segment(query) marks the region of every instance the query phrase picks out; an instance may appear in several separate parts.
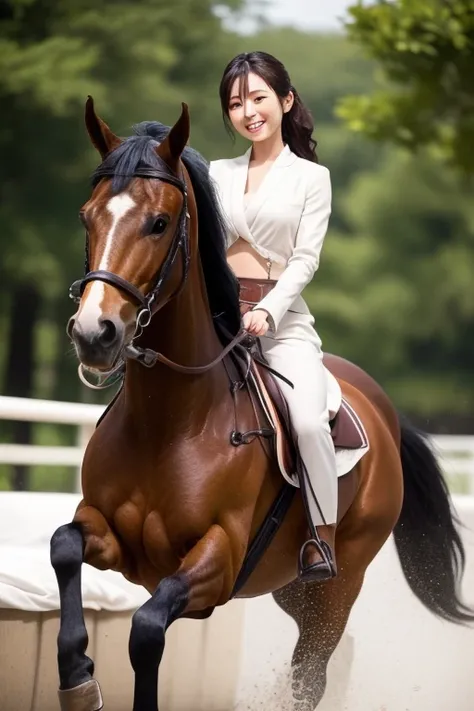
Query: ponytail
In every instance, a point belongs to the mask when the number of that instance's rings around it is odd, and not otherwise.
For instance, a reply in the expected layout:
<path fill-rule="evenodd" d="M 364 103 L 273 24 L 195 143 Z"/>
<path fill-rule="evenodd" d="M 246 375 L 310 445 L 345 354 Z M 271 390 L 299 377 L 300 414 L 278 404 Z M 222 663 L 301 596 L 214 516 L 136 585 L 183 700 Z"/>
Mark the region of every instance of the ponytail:
<path fill-rule="evenodd" d="M 302 158 L 318 163 L 318 159 L 316 151 L 317 141 L 312 138 L 312 134 L 314 129 L 314 124 L 311 113 L 304 104 L 295 88 L 291 87 L 294 98 L 293 106 L 288 112 L 283 115 L 282 128 L 282 136 L 284 143 L 288 144 L 292 152 Z"/>

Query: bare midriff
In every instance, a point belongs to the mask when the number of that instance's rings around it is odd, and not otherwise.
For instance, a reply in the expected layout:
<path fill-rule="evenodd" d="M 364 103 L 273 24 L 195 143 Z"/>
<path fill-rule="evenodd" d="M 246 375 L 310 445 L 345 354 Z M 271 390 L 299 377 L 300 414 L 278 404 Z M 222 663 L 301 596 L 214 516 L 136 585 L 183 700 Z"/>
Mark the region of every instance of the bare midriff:
<path fill-rule="evenodd" d="M 227 252 L 227 259 L 228 263 L 238 278 L 262 278 L 277 279 L 281 275 L 282 269 L 281 265 L 274 263 L 258 254 L 247 241 L 240 237 L 231 245 Z"/>

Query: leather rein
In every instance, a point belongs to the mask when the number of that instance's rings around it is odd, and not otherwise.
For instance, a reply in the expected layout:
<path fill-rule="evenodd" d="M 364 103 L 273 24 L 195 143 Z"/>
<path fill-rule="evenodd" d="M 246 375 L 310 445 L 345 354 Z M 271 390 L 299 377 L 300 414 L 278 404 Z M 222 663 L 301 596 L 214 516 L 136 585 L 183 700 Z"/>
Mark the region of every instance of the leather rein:
<path fill-rule="evenodd" d="M 96 281 L 102 281 L 127 294 L 140 308 L 136 316 L 135 332 L 130 344 L 124 348 L 125 356 L 136 361 L 149 368 L 154 366 L 159 362 L 179 373 L 193 375 L 202 374 L 210 370 L 223 360 L 227 354 L 250 335 L 242 328 L 238 333 L 212 362 L 198 366 L 186 366 L 176 363 L 162 354 L 151 349 L 136 346 L 134 342 L 150 323 L 153 315 L 158 309 L 154 307 L 161 290 L 169 275 L 179 253 L 181 252 L 183 261 L 183 269 L 181 281 L 174 293 L 167 300 L 171 300 L 182 291 L 189 272 L 190 258 L 190 244 L 188 226 L 189 215 L 187 186 L 184 179 L 171 174 L 166 163 L 157 156 L 161 165 L 160 169 L 148 168 L 140 168 L 130 177 L 157 179 L 177 187 L 183 195 L 183 201 L 176 231 L 166 257 L 155 279 L 154 284 L 150 291 L 145 295 L 133 284 L 119 275 L 107 270 L 99 270 L 89 271 L 89 249 L 88 236 L 86 240 L 85 276 L 72 284 L 69 290 L 69 296 L 75 303 L 79 303 L 87 284 Z M 115 382 L 106 383 L 110 377 L 122 371 L 124 365 L 122 361 L 104 376 L 102 383 L 96 385 L 91 383 L 85 378 L 82 364 L 79 365 L 79 377 L 84 384 L 93 389 L 104 389 Z M 99 167 L 95 174 L 95 185 L 102 178 L 116 175 L 113 170 L 103 169 Z"/>

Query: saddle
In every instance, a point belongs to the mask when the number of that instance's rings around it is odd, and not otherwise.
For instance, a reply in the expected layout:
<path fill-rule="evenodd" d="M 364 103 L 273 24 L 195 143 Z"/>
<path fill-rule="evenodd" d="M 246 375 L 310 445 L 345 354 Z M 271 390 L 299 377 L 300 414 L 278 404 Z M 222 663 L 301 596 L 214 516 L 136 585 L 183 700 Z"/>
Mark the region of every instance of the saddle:
<path fill-rule="evenodd" d="M 279 384 L 279 374 L 275 374 L 269 367 L 260 348 L 256 338 L 250 347 L 251 358 L 248 385 L 252 396 L 258 401 L 268 423 L 274 429 L 276 454 L 281 471 L 287 480 L 294 476 L 297 468 L 297 446 L 291 423 L 288 406 Z M 358 416 L 348 402 L 343 397 L 340 406 L 330 421 L 331 433 L 335 449 L 356 450 L 368 446 L 364 428 Z M 240 278 L 240 298 L 241 314 L 243 315 L 256 306 L 275 285 L 276 281 L 268 279 Z"/>
<path fill-rule="evenodd" d="M 277 377 L 259 360 L 254 359 L 251 366 L 250 386 L 258 400 L 268 419 L 274 428 L 276 437 L 275 444 L 276 453 L 280 469 L 287 478 L 293 476 L 296 470 L 297 462 L 297 446 L 292 428 L 288 405 L 279 385 Z M 342 399 L 340 408 L 330 422 L 332 439 L 335 449 L 356 450 L 367 446 L 367 441 L 359 419 L 357 415 L 346 400 Z"/>

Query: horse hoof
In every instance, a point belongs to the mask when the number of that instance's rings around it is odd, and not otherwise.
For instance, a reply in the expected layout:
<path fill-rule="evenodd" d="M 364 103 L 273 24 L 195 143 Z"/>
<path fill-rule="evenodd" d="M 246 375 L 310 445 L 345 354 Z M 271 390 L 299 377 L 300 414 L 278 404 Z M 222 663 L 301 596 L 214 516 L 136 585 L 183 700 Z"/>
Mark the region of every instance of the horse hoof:
<path fill-rule="evenodd" d="M 100 711 L 103 707 L 103 700 L 99 684 L 94 678 L 73 688 L 65 690 L 59 690 L 58 693 L 61 711 Z"/>

